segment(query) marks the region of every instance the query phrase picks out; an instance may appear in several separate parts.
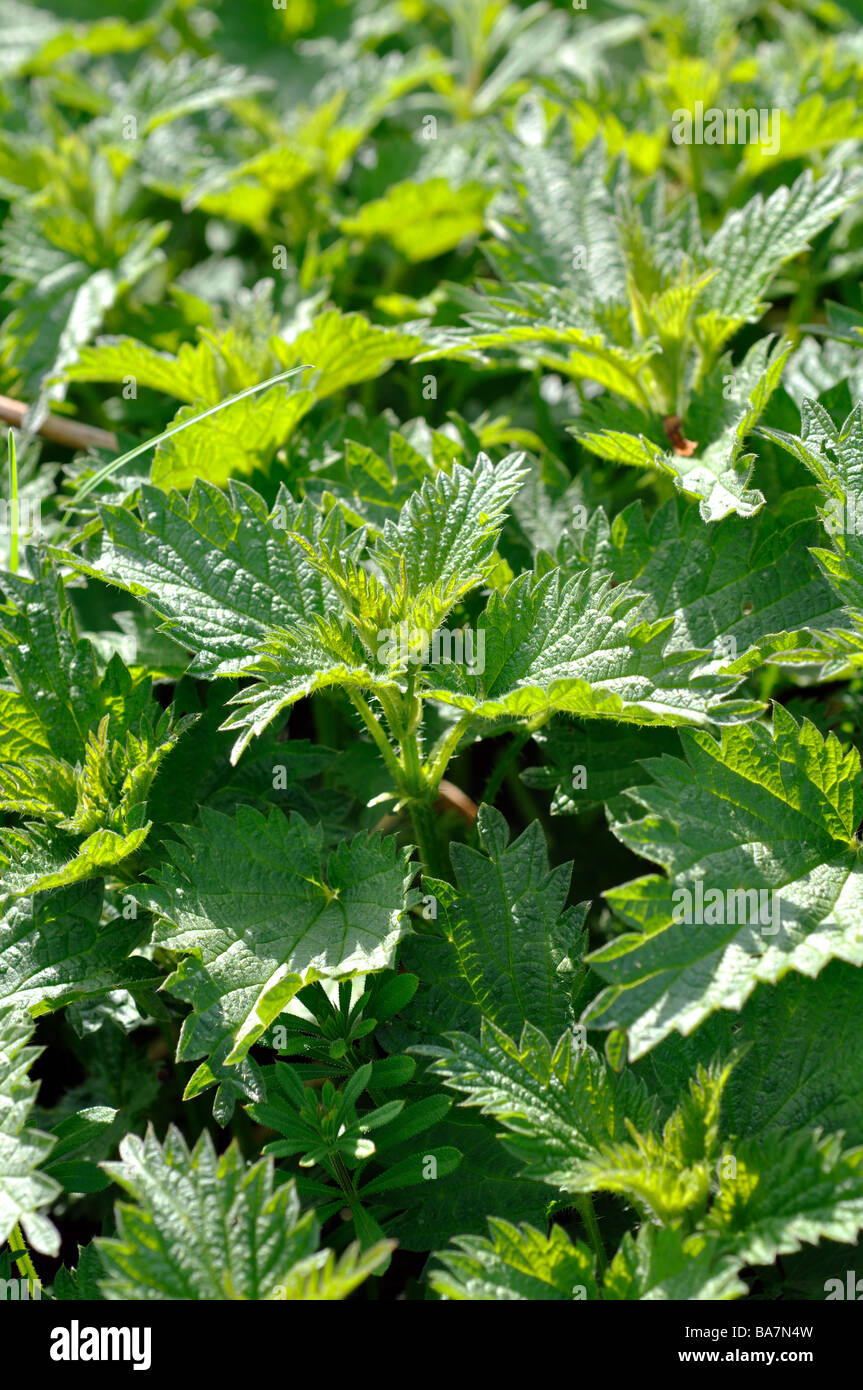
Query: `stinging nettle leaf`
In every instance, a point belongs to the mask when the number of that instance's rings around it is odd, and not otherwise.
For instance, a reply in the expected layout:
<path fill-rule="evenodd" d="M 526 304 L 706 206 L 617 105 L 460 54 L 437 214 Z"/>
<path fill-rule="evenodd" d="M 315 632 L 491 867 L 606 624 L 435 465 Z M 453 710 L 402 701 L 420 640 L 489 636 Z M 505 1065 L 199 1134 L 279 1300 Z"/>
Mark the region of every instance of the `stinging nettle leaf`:
<path fill-rule="evenodd" d="M 480 626 L 485 636 L 484 670 L 476 675 L 451 666 L 442 668 L 451 684 L 432 689 L 431 696 L 484 718 L 516 717 L 530 719 L 556 712 L 642 724 L 707 724 L 751 718 L 760 708 L 756 701 L 725 699 L 740 683 L 739 677 L 699 670 L 707 653 L 669 649 L 670 617 L 651 623 L 640 620 L 641 594 L 585 571 L 566 580 L 555 570 L 539 580 L 527 574 L 515 579 L 504 595 L 493 594 Z"/>
<path fill-rule="evenodd" d="M 479 807 L 477 822 L 481 852 L 455 842 L 449 847 L 457 886 L 426 878 L 424 887 L 435 897 L 437 929 L 446 937 L 418 935 L 403 944 L 402 960 L 421 977 L 422 985 L 415 999 L 401 1015 L 401 1023 L 438 1031 L 453 1024 L 453 1000 L 458 1002 L 458 1027 L 478 1026 L 483 1016 L 513 1036 L 529 1021 L 552 1037 L 574 1024 L 573 994 L 581 972 L 581 959 L 586 945 L 583 930 L 588 904 L 565 908 L 572 866 L 550 869 L 540 822 L 534 822 L 512 842 L 505 817 L 488 805 Z"/>
<path fill-rule="evenodd" d="M 319 1224 L 310 1210 L 302 1214 L 294 1183 L 275 1186 L 272 1158 L 247 1165 L 235 1141 L 219 1156 L 206 1130 L 191 1150 L 173 1125 L 161 1145 L 151 1128 L 143 1140 L 131 1134 L 121 1142 L 119 1163 L 104 1164 L 105 1170 L 135 1201 L 117 1204 L 117 1238 L 97 1238 L 96 1247 L 105 1272 L 99 1286 L 107 1300 L 291 1300 L 343 1298 L 379 1266 L 393 1247 L 385 1241 L 360 1257 L 353 1247 L 335 1264 L 327 1250 L 319 1251 Z"/>
<path fill-rule="evenodd" d="M 189 1084 L 190 1096 L 222 1079 L 228 1092 L 244 1090 L 260 1099 L 248 1051 L 302 986 L 318 979 L 341 979 L 391 967 L 397 942 L 407 929 L 406 912 L 413 901 L 406 850 L 399 850 L 394 839 L 360 835 L 340 843 L 328 856 L 324 854 L 322 828 L 274 810 L 268 817 L 241 805 L 232 817 L 203 807 L 194 826 L 175 828 L 180 841 L 167 846 L 170 859 L 150 873 L 156 886 L 133 889 L 134 898 L 158 917 L 154 941 L 185 957 L 166 982 L 168 990 L 193 1005 L 182 1032 L 178 1055 L 189 1058 L 209 1057 Z"/>
<path fill-rule="evenodd" d="M 739 1009 L 760 982 L 774 984 L 792 969 L 814 978 L 832 958 L 863 966 L 863 905 L 857 829 L 863 816 L 863 790 L 858 753 L 844 749 L 832 733 L 825 740 L 808 720 L 801 725 L 779 704 L 774 706 L 772 731 L 760 723 L 725 729 L 720 742 L 701 731 L 680 731 L 686 759 L 663 758 L 643 764 L 652 781 L 631 791 L 618 804 L 611 830 L 632 850 L 665 866 L 668 877 L 650 875 L 609 891 L 606 896 L 615 913 L 633 930 L 594 952 L 589 963 L 609 985 L 585 1014 L 596 1027 L 628 1029 L 632 1058 L 641 1055 L 674 1030 L 687 1035 L 717 1008 Z"/>
<path fill-rule="evenodd" d="M 60 1245 L 60 1233 L 41 1209 L 53 1202 L 61 1193 L 60 1183 L 39 1170 L 55 1145 L 54 1137 L 29 1125 L 28 1119 L 36 1097 L 37 1083 L 28 1079 L 28 1071 L 43 1049 L 28 1046 L 34 1027 L 32 1020 L 19 1009 L 3 1008 L 0 1012 L 0 1244 L 8 1239 L 16 1224 L 20 1223 L 28 1242 L 42 1254 L 57 1255 Z"/>

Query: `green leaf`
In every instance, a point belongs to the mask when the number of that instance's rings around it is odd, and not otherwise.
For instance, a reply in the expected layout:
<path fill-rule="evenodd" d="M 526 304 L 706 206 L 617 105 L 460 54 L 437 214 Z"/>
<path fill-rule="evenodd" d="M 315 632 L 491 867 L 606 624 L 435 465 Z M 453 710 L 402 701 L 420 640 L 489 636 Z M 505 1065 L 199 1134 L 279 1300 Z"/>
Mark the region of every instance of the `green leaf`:
<path fill-rule="evenodd" d="M 397 329 L 375 325 L 359 313 L 342 314 L 338 309 L 327 309 L 317 316 L 311 327 L 301 332 L 289 343 L 279 339 L 272 339 L 271 347 L 284 368 L 307 363 L 312 364 L 311 388 L 319 401 L 350 386 L 373 379 L 385 371 L 396 361 L 413 357 L 422 347 L 422 339 L 405 328 Z"/>
<path fill-rule="evenodd" d="M 409 618 L 415 626 L 435 630 L 459 599 L 483 582 L 490 571 L 500 530 L 509 504 L 525 476 L 522 454 L 510 454 L 496 465 L 481 452 L 472 471 L 454 463 L 450 473 L 439 472 L 433 480 L 429 479 L 407 500 L 396 523 L 387 521 L 371 556 L 387 578 L 395 599 L 392 614 L 393 619 Z"/>
<path fill-rule="evenodd" d="M 78 1265 L 72 1269 L 62 1266 L 56 1274 L 52 1288 L 52 1296 L 57 1301 L 99 1301 L 103 1299 L 99 1284 L 105 1273 L 94 1244 L 78 1248 Z"/>
<path fill-rule="evenodd" d="M 715 314 L 742 321 L 755 321 L 764 311 L 763 298 L 775 274 L 782 264 L 808 249 L 811 239 L 830 224 L 840 212 L 863 193 L 863 184 L 858 171 L 835 170 L 816 182 L 811 171 L 806 169 L 791 187 L 781 186 L 765 199 L 759 192 L 741 208 L 730 211 L 705 248 L 706 260 L 719 269 L 703 296 L 705 307 Z"/>
<path fill-rule="evenodd" d="M 366 240 L 385 238 L 412 264 L 439 256 L 480 233 L 483 225 L 483 212 L 491 193 L 481 183 L 471 182 L 454 189 L 445 178 L 435 178 L 422 183 L 407 182 L 391 185 L 384 197 L 364 205 L 354 216 L 343 218 L 340 225 L 343 232 Z"/>
<path fill-rule="evenodd" d="M 745 165 L 754 174 L 758 174 L 780 162 L 798 159 L 819 150 L 828 149 L 845 140 L 859 139 L 863 134 L 863 123 L 853 98 L 848 97 L 829 102 L 821 92 L 815 92 L 802 100 L 793 112 L 783 112 L 781 122 L 781 138 L 776 141 L 776 149 L 764 144 L 748 144 L 744 152 Z"/>
<path fill-rule="evenodd" d="M 527 1023 L 518 1044 L 492 1024 L 484 1020 L 480 1040 L 465 1034 L 449 1034 L 450 1047 L 418 1046 L 415 1051 L 435 1058 L 431 1070 L 469 1098 L 463 1102 L 495 1116 L 506 1128 L 505 1146 L 526 1165 L 524 1177 L 566 1188 L 575 1165 L 602 1146 L 628 1137 L 628 1124 L 649 1128 L 655 1124 L 658 1110 L 644 1087 L 626 1070 L 618 1077 L 605 1066 L 596 1053 L 567 1031 L 553 1047 L 535 1027 Z"/>
<path fill-rule="evenodd" d="M 697 1063 L 738 1047 L 740 1054 L 723 1096 L 724 1123 L 730 1132 L 744 1137 L 822 1126 L 827 1132 L 842 1130 L 851 1144 L 863 1144 L 863 1079 L 856 1061 L 855 1040 L 856 1020 L 863 1002 L 863 970 L 836 960 L 825 967 L 815 980 L 791 972 L 772 988 L 755 990 L 738 1015 L 724 1011 L 711 1017 L 691 1037 L 670 1036 L 637 1064 L 652 1090 L 672 1103 Z"/>
<path fill-rule="evenodd" d="M 89 882 L 10 901 L 0 915 L 0 1003 L 26 1008 L 35 1016 L 75 1001 L 104 995 L 111 991 L 158 977 L 148 962 L 129 953 L 140 943 L 145 924 L 132 918 L 117 917 L 102 923 L 103 892 L 100 885 Z"/>
<path fill-rule="evenodd" d="M 109 1132 L 118 1112 L 115 1108 L 93 1105 L 68 1116 L 52 1127 L 52 1134 L 56 1142 L 44 1169 L 47 1173 L 61 1183 L 65 1192 L 75 1194 L 91 1193 L 103 1190 L 110 1184 L 110 1179 L 98 1168 L 95 1157 L 99 1142 Z"/>
<path fill-rule="evenodd" d="M 749 718 L 761 708 L 753 701 L 724 699 L 741 681 L 730 675 L 700 671 L 706 653 L 669 649 L 670 617 L 651 623 L 640 620 L 641 595 L 585 572 L 565 580 L 554 570 L 539 580 L 527 574 L 515 579 L 503 597 L 493 593 L 479 629 L 484 635 L 484 671 L 462 674 L 457 666 L 442 667 L 450 684 L 437 686 L 430 695 L 483 718 L 517 717 L 529 720 L 556 712 L 642 724 L 705 724 Z"/>
<path fill-rule="evenodd" d="M 769 337 L 755 342 L 744 360 L 733 372 L 735 406 L 725 412 L 725 420 L 712 421 L 707 440 L 693 441 L 697 447 L 677 450 L 662 449 L 640 434 L 636 444 L 631 435 L 605 430 L 596 433 L 583 426 L 574 427 L 573 432 L 587 448 L 601 456 L 642 467 L 653 467 L 670 474 L 681 491 L 698 499 L 702 520 L 715 522 L 732 513 L 747 517 L 757 512 L 765 500 L 762 493 L 748 487 L 755 455 L 743 453 L 744 441 L 764 412 L 771 396 L 778 386 L 791 350 L 791 344 L 780 342 L 772 346 Z M 697 406 L 693 406 L 689 429 L 695 428 Z"/>
<path fill-rule="evenodd" d="M 6 871 L 2 897 L 44 891 L 99 876 L 141 848 L 151 826 L 146 819 L 146 799 L 159 766 L 192 720 L 185 719 L 172 726 L 172 714 L 148 701 L 148 684 L 135 679 L 116 656 L 99 678 L 91 646 L 72 637 L 70 610 L 59 607 L 56 593 L 50 593 L 50 605 L 39 615 L 32 594 L 46 587 L 31 584 L 19 609 L 12 608 L 4 637 L 17 639 L 4 656 L 17 688 L 7 693 L 6 713 L 23 712 L 26 743 L 23 753 L 13 728 L 8 739 L 0 729 L 0 810 L 40 818 L 0 832 L 0 859 Z M 24 660 L 20 636 L 33 633 L 40 646 L 41 668 L 48 689 L 38 683 L 40 666 Z M 69 759 L 42 750 L 52 747 L 52 731 L 43 721 L 53 707 L 59 713 L 62 732 L 60 742 Z M 79 666 L 94 682 L 77 709 L 66 661 L 75 673 Z M 97 727 L 87 731 L 82 721 L 103 711 Z"/>
<path fill-rule="evenodd" d="M 138 388 L 149 388 L 192 405 L 202 401 L 209 405 L 216 404 L 225 393 L 224 369 L 237 371 L 240 365 L 223 351 L 217 352 L 212 341 L 205 339 L 195 344 L 181 343 L 176 354 L 164 352 L 129 337 L 104 336 L 96 344 L 82 348 L 75 361 L 66 368 L 66 380 L 81 382 L 104 382 L 122 384 L 131 377 Z M 239 384 L 234 377 L 231 383 L 239 389 L 253 382 L 245 379 Z"/>
<path fill-rule="evenodd" d="M 736 1178 L 723 1183 L 705 1222 L 707 1231 L 716 1231 L 745 1264 L 770 1264 L 778 1255 L 796 1252 L 804 1242 L 813 1244 L 824 1238 L 853 1244 L 863 1226 L 863 1147 L 842 1153 L 841 1135 L 822 1138 L 816 1133 L 804 1132 L 790 1135 L 772 1135 L 740 1143 L 736 1153 Z"/>
<path fill-rule="evenodd" d="M 232 817 L 204 808 L 194 826 L 176 828 L 180 843 L 168 845 L 170 861 L 151 871 L 156 887 L 135 889 L 132 896 L 158 916 L 155 942 L 186 957 L 165 984 L 175 994 L 193 1005 L 184 1023 L 179 1049 L 181 1058 L 210 1057 L 188 1085 L 189 1096 L 209 1087 L 227 1064 L 224 1082 L 230 1090 L 249 1084 L 250 1068 L 242 1065 L 249 1049 L 302 986 L 318 979 L 344 979 L 391 966 L 396 944 L 406 930 L 405 911 L 414 897 L 408 890 L 411 873 L 393 838 L 359 835 L 343 842 L 325 859 L 320 828 L 308 825 L 300 816 L 274 812 L 268 817 L 242 805 Z"/>
<path fill-rule="evenodd" d="M 459 1301 L 543 1301 L 593 1299 L 598 1297 L 594 1255 L 582 1242 L 573 1244 L 560 1225 L 553 1226 L 548 1237 L 527 1224 L 517 1227 L 506 1221 L 492 1218 L 488 1223 L 490 1239 L 472 1236 L 458 1236 L 453 1243 L 455 1249 L 435 1252 L 435 1258 L 444 1268 L 433 1268 L 428 1278 L 432 1289 L 442 1297 Z"/>
<path fill-rule="evenodd" d="M 635 1237 L 627 1232 L 606 1273 L 602 1291 L 603 1298 L 611 1300 L 676 1301 L 712 1301 L 733 1299 L 747 1293 L 747 1286 L 737 1276 L 744 1262 L 730 1253 L 714 1233 L 685 1235 L 680 1230 L 643 1224 Z"/>
<path fill-rule="evenodd" d="M 433 1131 L 434 1143 L 450 1146 L 461 1154 L 461 1162 L 453 1173 L 405 1190 L 400 1195 L 401 1213 L 387 1222 L 388 1233 L 398 1239 L 400 1249 L 412 1251 L 428 1251 L 442 1246 L 454 1236 L 465 1233 L 479 1236 L 485 1231 L 488 1212 L 493 1210 L 510 1221 L 528 1219 L 538 1226 L 542 1224 L 547 1206 L 547 1197 L 540 1186 L 520 1176 L 518 1163 L 497 1140 L 492 1123 L 478 1114 L 454 1109 Z"/>
<path fill-rule="evenodd" d="M 562 865 L 550 872 L 542 828 L 536 820 L 512 843 L 505 818 L 492 807 L 482 805 L 476 820 L 482 853 L 455 842 L 449 847 L 458 886 L 427 879 L 424 886 L 436 899 L 438 929 L 448 938 L 446 948 L 434 937 L 419 936 L 405 945 L 408 956 L 424 984 L 401 1020 L 409 1025 L 414 1017 L 438 1020 L 438 1028 L 452 1026 L 453 1019 L 444 1020 L 448 995 L 456 995 L 462 1002 L 459 1026 L 477 1026 L 483 1015 L 509 1034 L 519 1034 L 528 1021 L 554 1037 L 575 1022 L 572 1000 L 584 947 L 583 927 L 588 904 L 565 908 L 572 866 Z"/>
<path fill-rule="evenodd" d="M 5 575 L 2 584 L 6 600 L 0 607 L 0 659 L 8 674 L 4 689 L 0 689 L 0 758 L 14 765 L 24 755 L 50 752 L 72 764 L 81 756 L 89 731 L 108 708 L 106 692 L 100 692 L 97 662 L 91 643 L 78 638 L 70 609 L 57 574 L 43 561 L 34 559 L 33 578 Z"/>
<path fill-rule="evenodd" d="M 863 812 L 859 754 L 844 749 L 833 734 L 824 739 L 807 720 L 801 726 L 779 705 L 775 705 L 772 731 L 758 724 L 726 729 L 719 744 L 707 732 L 681 732 L 686 760 L 666 758 L 646 763 L 652 783 L 627 793 L 628 811 L 613 820 L 612 831 L 632 850 L 665 866 L 668 876 L 648 876 L 611 890 L 606 896 L 615 913 L 634 929 L 593 953 L 589 963 L 609 985 L 584 1015 L 596 1026 L 628 1029 L 631 1057 L 642 1055 L 673 1030 L 687 1034 L 718 1008 L 739 1009 L 760 982 L 774 984 L 791 969 L 815 977 L 832 958 L 863 965 L 863 914 L 857 831 Z"/>
<path fill-rule="evenodd" d="M 711 1193 L 715 1168 L 721 1168 L 726 1158 L 720 1152 L 720 1104 L 734 1063 L 698 1067 L 679 1103 L 661 1129 L 643 1133 L 629 1120 L 630 1138 L 615 1142 L 600 1141 L 593 1150 L 573 1160 L 564 1185 L 569 1192 L 608 1192 L 621 1195 L 644 1219 L 664 1225 L 694 1225 L 705 1212 Z"/>
<path fill-rule="evenodd" d="M 393 1242 L 383 1239 L 362 1250 L 358 1242 L 353 1242 L 338 1258 L 333 1251 L 324 1249 L 297 1262 L 271 1295 L 273 1300 L 308 1301 L 340 1301 L 346 1298 L 372 1275 L 384 1273 L 393 1248 Z"/>
<path fill-rule="evenodd" d="M 20 1224 L 28 1243 L 42 1254 L 56 1255 L 60 1247 L 60 1233 L 41 1209 L 55 1201 L 62 1191 L 59 1183 L 39 1170 L 54 1148 L 55 1138 L 27 1124 L 39 1084 L 29 1080 L 27 1073 L 43 1049 L 28 1046 L 34 1026 L 28 1017 L 15 1009 L 3 1008 L 0 1012 L 0 1244 L 8 1240 L 16 1224 Z"/>
<path fill-rule="evenodd" d="M 610 527 L 601 511 L 592 520 L 584 543 L 593 571 L 631 584 L 646 595 L 642 614 L 649 622 L 673 613 L 672 642 L 673 646 L 707 648 L 720 670 L 751 653 L 750 662 L 771 654 L 773 634 L 784 636 L 812 626 L 826 627 L 843 623 L 841 604 L 807 548 L 819 540 L 814 489 L 796 489 L 750 520 L 732 516 L 705 528 L 696 507 L 680 498 L 664 503 L 648 520 L 641 503 L 633 503 L 617 515 Z"/>
<path fill-rule="evenodd" d="M 267 469 L 276 453 L 290 438 L 298 424 L 314 405 L 313 393 L 281 385 L 256 396 L 250 396 L 158 446 L 151 474 L 153 484 L 168 491 L 174 488 L 187 491 L 199 478 L 222 487 L 233 477 L 251 473 L 258 468 Z M 180 410 L 171 423 L 175 424 L 199 414 L 199 405 L 190 405 Z"/>
<path fill-rule="evenodd" d="M 676 731 L 660 727 L 641 727 L 589 721 L 578 727 L 570 721 L 556 720 L 533 735 L 545 758 L 543 766 L 525 768 L 520 777 L 528 786 L 544 789 L 554 788 L 550 809 L 550 815 L 567 815 L 585 812 L 612 801 L 623 792 L 649 779 L 641 765 L 643 760 L 665 754 L 680 753 L 680 744 Z"/>
<path fill-rule="evenodd" d="M 810 624 L 814 637 L 813 648 L 800 654 L 801 661 L 824 662 L 824 676 L 850 675 L 863 665 L 860 648 L 863 629 L 863 445 L 863 402 L 859 402 L 841 426 L 836 425 L 827 411 L 815 401 L 807 399 L 803 402 L 800 437 L 773 428 L 762 432 L 811 469 L 819 485 L 824 504 L 820 516 L 831 541 L 830 548 L 813 548 L 813 553 L 844 613 L 831 623 L 814 617 Z"/>
<path fill-rule="evenodd" d="M 167 496 L 158 489 L 142 487 L 139 515 L 117 506 L 103 509 L 104 534 L 97 557 L 90 563 L 69 555 L 63 557 L 80 569 L 138 596 L 162 618 L 165 630 L 195 653 L 189 672 L 209 677 L 239 673 L 249 664 L 269 630 L 334 608 L 334 590 L 309 563 L 297 537 L 318 541 L 323 537 L 340 538 L 338 515 L 327 522 L 307 504 L 299 506 L 281 492 L 273 510 L 248 486 L 234 481 L 227 495 L 206 482 L 194 485 L 187 501 L 175 492 Z"/>
<path fill-rule="evenodd" d="M 246 1165 L 235 1142 L 219 1156 L 206 1130 L 191 1151 L 177 1129 L 171 1125 L 163 1146 L 150 1129 L 144 1141 L 131 1134 L 121 1142 L 119 1163 L 104 1164 L 106 1171 L 136 1202 L 117 1204 L 117 1239 L 98 1238 L 95 1245 L 106 1272 L 99 1286 L 108 1301 L 141 1299 L 180 1300 L 306 1299 L 319 1297 L 323 1287 L 327 1297 L 343 1297 L 377 1267 L 391 1247 L 386 1243 L 358 1261 L 354 1250 L 335 1267 L 318 1248 L 319 1228 L 312 1211 L 302 1215 L 293 1183 L 275 1187 L 272 1159 Z"/>

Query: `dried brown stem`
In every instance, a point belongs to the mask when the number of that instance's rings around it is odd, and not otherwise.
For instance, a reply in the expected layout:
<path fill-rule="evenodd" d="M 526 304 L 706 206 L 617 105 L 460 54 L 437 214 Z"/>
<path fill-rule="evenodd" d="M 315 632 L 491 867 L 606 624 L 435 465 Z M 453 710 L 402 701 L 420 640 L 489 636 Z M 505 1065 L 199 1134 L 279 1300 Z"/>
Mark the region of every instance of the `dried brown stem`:
<path fill-rule="evenodd" d="M 48 414 L 35 432 L 48 440 L 76 450 L 85 450 L 92 447 L 116 451 L 119 447 L 117 438 L 113 433 L 56 415 Z M 0 394 L 0 420 L 21 430 L 28 407 L 27 403 Z"/>

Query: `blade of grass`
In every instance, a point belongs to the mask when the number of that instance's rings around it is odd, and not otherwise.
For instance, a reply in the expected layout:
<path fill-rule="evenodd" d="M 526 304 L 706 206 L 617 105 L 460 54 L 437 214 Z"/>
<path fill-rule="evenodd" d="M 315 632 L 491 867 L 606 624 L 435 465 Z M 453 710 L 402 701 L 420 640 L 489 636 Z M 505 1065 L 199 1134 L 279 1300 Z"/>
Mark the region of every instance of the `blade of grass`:
<path fill-rule="evenodd" d="M 17 573 L 19 557 L 18 548 L 18 523 L 19 519 L 18 506 L 18 487 L 16 449 L 13 431 L 10 427 L 7 438 L 7 446 L 9 477 L 10 534 L 10 570 L 13 574 Z"/>
<path fill-rule="evenodd" d="M 71 508 L 86 497 L 103 481 L 124 465 L 167 439 L 247 397 L 270 387 L 309 369 L 309 364 L 297 366 L 250 387 L 212 406 L 193 417 L 172 426 L 158 435 L 151 438 L 101 468 L 84 483 L 67 503 L 67 509 Z"/>

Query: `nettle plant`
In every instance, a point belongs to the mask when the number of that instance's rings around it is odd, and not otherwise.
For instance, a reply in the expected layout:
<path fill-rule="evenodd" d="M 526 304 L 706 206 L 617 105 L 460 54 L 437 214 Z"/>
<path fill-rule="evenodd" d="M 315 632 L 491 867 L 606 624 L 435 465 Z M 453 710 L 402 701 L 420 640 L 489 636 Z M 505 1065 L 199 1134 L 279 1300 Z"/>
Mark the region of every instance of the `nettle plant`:
<path fill-rule="evenodd" d="M 392 9 L 357 1 L 267 9 L 258 30 L 225 8 L 80 26 L 23 5 L 4 71 L 10 134 L 0 136 L 0 273 L 10 306 L 0 345 L 0 411 L 12 412 L 0 526 L 0 1271 L 3 1288 L 59 1300 L 467 1300 L 818 1299 L 855 1286 L 863 1227 L 863 895 L 859 836 L 863 819 L 863 316 L 858 48 L 841 12 L 676 3 L 595 17 L 563 5 L 443 0 Z M 701 149 L 671 140 L 674 111 L 719 105 L 724 87 L 743 109 L 783 110 L 779 142 Z"/>
<path fill-rule="evenodd" d="M 731 664 L 677 640 L 674 620 L 598 560 L 514 576 L 498 548 L 507 510 L 525 477 L 520 456 L 480 459 L 432 472 L 383 526 L 347 526 L 341 506 L 294 502 L 284 488 L 273 507 L 247 485 L 194 485 L 188 497 L 143 486 L 137 503 L 102 506 L 99 533 L 54 559 L 138 597 L 191 657 L 188 674 L 240 685 L 207 721 L 208 748 L 221 754 L 220 793 L 261 739 L 291 786 L 309 781 L 308 744 L 272 741 L 272 727 L 300 697 L 337 688 L 349 699 L 390 788 L 370 800 L 408 811 L 420 864 L 391 835 L 343 833 L 311 815 L 252 804 L 210 805 L 213 769 L 178 762 L 174 776 L 195 778 L 189 824 L 165 824 L 149 793 L 196 731 L 195 715 L 154 714 L 148 681 L 114 656 L 102 673 L 91 643 L 78 637 L 57 573 L 30 551 L 31 578 L 7 579 L 3 636 L 10 682 L 3 701 L 10 761 L 3 771 L 4 805 L 22 824 L 6 832 L 6 1002 L 50 1009 L 123 989 L 145 1009 L 159 984 L 187 1006 L 177 1057 L 202 1060 L 185 1087 L 187 1100 L 216 1085 L 215 1118 L 227 1124 L 239 1099 L 253 1121 L 280 1136 L 263 1147 L 288 1170 L 261 1162 L 241 1180 L 259 1233 L 305 1203 L 316 1215 L 265 1276 L 241 1241 L 216 1286 L 195 1254 L 184 1276 L 149 1254 L 152 1224 L 176 1251 L 183 1223 L 159 1195 L 170 1169 L 189 1191 L 188 1215 L 229 1198 L 241 1162 L 234 1147 L 218 1160 L 206 1135 L 191 1154 L 179 1138 L 122 1141 L 123 1165 L 105 1168 L 139 1203 L 118 1216 L 118 1237 L 95 1242 L 104 1295 L 336 1297 L 388 1262 L 399 1232 L 417 1249 L 459 1208 L 448 1175 L 496 1141 L 486 1127 L 453 1121 L 439 1078 L 504 1126 L 504 1149 L 476 1180 L 507 1173 L 515 1191 L 545 1182 L 547 1212 L 577 1212 L 588 1243 L 495 1216 L 489 1238 L 463 1232 L 430 1281 L 445 1297 L 733 1297 L 747 1290 L 739 1275 L 818 1236 L 851 1240 L 863 1219 L 863 1152 L 801 1124 L 793 1042 L 857 983 L 863 940 L 855 887 L 863 800 L 858 755 L 775 705 L 771 727 L 757 718 L 764 705 L 736 694 L 758 649 L 751 644 Z M 460 748 L 505 728 L 518 746 L 549 724 L 551 770 L 586 740 L 613 750 L 613 785 L 602 789 L 615 836 L 665 871 L 609 891 L 606 901 L 629 931 L 589 953 L 585 904 L 566 908 L 570 868 L 551 870 L 538 821 L 513 841 L 504 816 L 487 804 L 478 811 L 479 848 L 441 842 L 435 807 L 445 772 Z M 52 1169 L 37 1166 L 11 1210 L 38 1251 L 57 1248 L 52 1226 L 40 1215 Z M 428 636 L 466 613 L 483 637 L 483 661 L 432 660 Z M 741 911 L 682 922 L 675 906 L 681 886 L 733 884 Z M 618 1194 L 637 1222 L 609 1261 L 591 1194 Z M 707 1032 L 710 1047 L 675 1046 L 667 1074 L 637 1061 L 717 1016 L 739 1022 Z M 296 1254 L 342 1211 L 348 1217 L 313 1265 Z M 780 893 L 779 921 L 747 912 L 748 893 Z M 773 1046 L 779 1030 L 781 1060 L 767 1073 L 751 1058 L 753 1045 Z M 814 990 L 780 982 L 791 968 L 811 977 L 833 961 Z M 262 1040 L 296 1061 L 261 1065 Z M 32 1130 L 33 1159 L 51 1151 L 52 1135 Z M 841 1114 L 847 1058 L 829 1087 Z M 591 1027 L 607 1031 L 605 1060 L 586 1041 Z M 689 599 L 694 607 L 711 584 L 708 566 Z M 732 555 L 747 522 L 730 517 Z M 718 526 L 707 543 L 730 548 Z"/>

